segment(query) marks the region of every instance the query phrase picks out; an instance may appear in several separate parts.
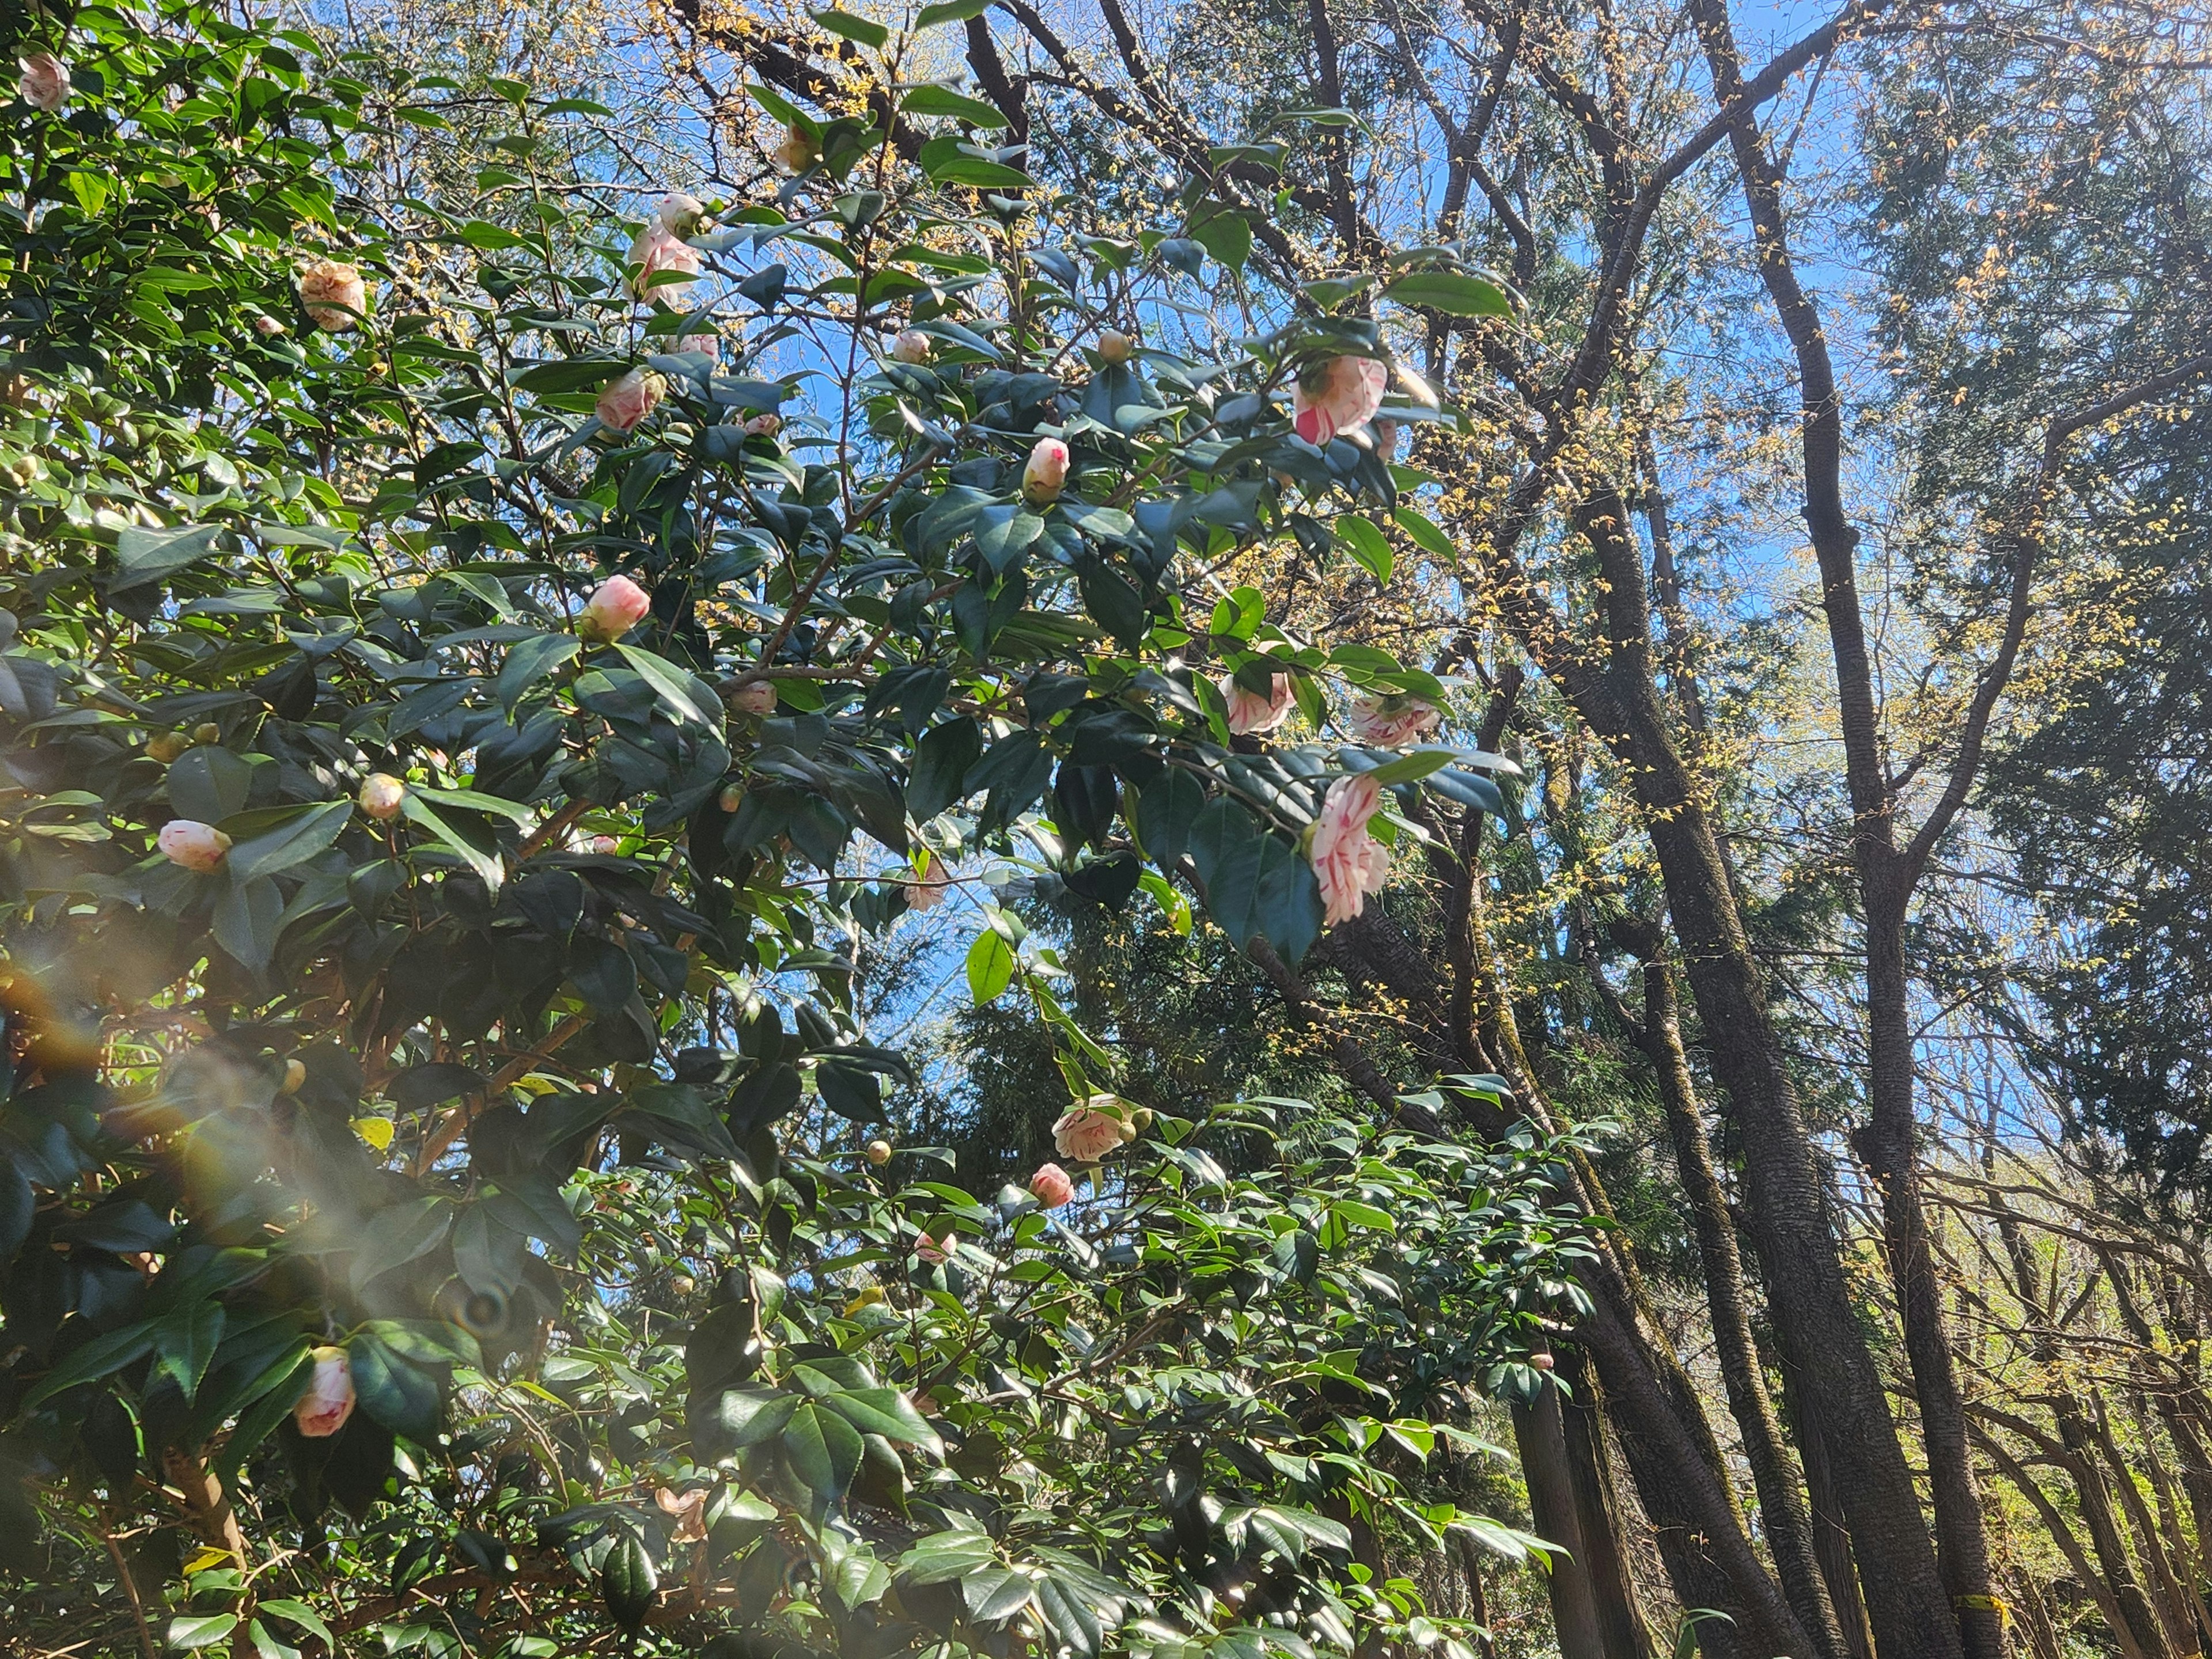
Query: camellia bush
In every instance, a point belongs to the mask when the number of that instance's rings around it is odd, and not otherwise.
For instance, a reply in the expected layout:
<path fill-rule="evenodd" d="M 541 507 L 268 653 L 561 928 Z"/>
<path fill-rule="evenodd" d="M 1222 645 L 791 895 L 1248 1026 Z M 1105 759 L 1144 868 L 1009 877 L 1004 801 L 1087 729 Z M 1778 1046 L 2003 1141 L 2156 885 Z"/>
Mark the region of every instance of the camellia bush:
<path fill-rule="evenodd" d="M 1262 338 L 1157 344 L 1163 295 L 1240 258 L 1250 230 L 1196 198 L 1156 234 L 1063 246 L 989 106 L 926 83 L 873 118 L 797 110 L 762 92 L 782 173 L 741 201 L 668 192 L 640 222 L 600 216 L 538 171 L 551 136 L 592 111 L 498 82 L 510 125 L 477 186 L 498 219 L 417 201 L 399 225 L 356 197 L 358 158 L 401 125 L 442 122 L 434 88 L 382 94 L 304 34 L 161 0 L 27 16 L 0 169 L 12 253 L 0 349 L 0 940 L 9 1050 L 0 1134 L 0 1536 L 12 1626 L 100 1651 L 556 1653 L 635 1644 L 722 1653 L 1347 1651 L 1377 1638 L 1465 1649 L 1389 1571 L 1388 1548 L 1458 1527 L 1510 1553 L 1534 1542 L 1429 1496 L 1423 1469 L 1460 1443 L 1470 1400 L 1532 1383 L 1525 1358 L 1547 1312 L 1571 1312 L 1577 1234 L 1553 1185 L 1573 1146 L 1534 1137 L 1476 1149 L 1281 1101 L 1144 1113 L 1115 1094 L 1115 1056 L 1054 998 L 1055 960 L 972 873 L 1000 857 L 1067 902 L 1193 916 L 1288 964 L 1378 888 L 1421 791 L 1474 811 L 1499 807 L 1494 758 L 1425 746 L 1444 688 L 1379 652 L 1285 637 L 1216 568 L 1269 538 L 1387 576 L 1394 538 L 1433 538 L 1386 423 L 1435 416 L 1357 284 L 1316 283 Z M 1022 997 L 1054 1033 L 1066 1095 L 1044 1102 L 1060 1158 L 999 1194 L 959 1191 L 938 1154 L 869 1138 L 907 1062 L 868 1038 L 853 996 L 858 946 L 958 890 L 972 900 L 971 994 Z M 1428 253 L 1382 297 L 1475 314 L 1504 309 L 1496 289 Z M 910 39 L 836 12 L 822 20 L 896 73 Z"/>

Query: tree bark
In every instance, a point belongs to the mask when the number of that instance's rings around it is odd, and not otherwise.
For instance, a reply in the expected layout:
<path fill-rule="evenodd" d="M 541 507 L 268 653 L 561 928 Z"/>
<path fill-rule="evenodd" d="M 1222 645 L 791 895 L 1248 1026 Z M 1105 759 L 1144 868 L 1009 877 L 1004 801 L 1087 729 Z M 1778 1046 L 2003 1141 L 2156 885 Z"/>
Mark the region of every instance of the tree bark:
<path fill-rule="evenodd" d="M 1606 1656 L 1610 1659 L 1649 1659 L 1652 1644 L 1625 1541 L 1628 1529 L 1614 1482 L 1601 1389 L 1595 1372 L 1575 1350 L 1559 1353 L 1556 1377 L 1571 1395 L 1560 1391 L 1560 1407 L 1578 1515 L 1589 1553 L 1587 1560 Z"/>
<path fill-rule="evenodd" d="M 1546 1582 L 1558 1642 L 1563 1655 L 1589 1655 L 1591 1659 L 1623 1659 L 1605 1640 L 1592 1582 L 1590 1547 L 1581 1524 L 1558 1388 L 1547 1377 L 1534 1403 L 1514 1402 L 1511 1413 L 1535 1532 L 1564 1552 L 1552 1559 Z"/>

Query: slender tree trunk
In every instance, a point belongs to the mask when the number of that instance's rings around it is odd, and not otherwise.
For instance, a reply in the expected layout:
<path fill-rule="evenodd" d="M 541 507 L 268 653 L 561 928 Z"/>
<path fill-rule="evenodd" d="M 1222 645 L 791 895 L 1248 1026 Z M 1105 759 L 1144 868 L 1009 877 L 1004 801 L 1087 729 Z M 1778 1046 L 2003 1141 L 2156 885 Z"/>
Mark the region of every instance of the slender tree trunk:
<path fill-rule="evenodd" d="M 1649 1659 L 1652 1641 L 1638 1596 L 1626 1545 L 1627 1526 L 1614 1483 L 1601 1387 L 1593 1370 L 1576 1350 L 1559 1354 L 1557 1376 L 1565 1390 L 1559 1397 L 1571 1474 L 1585 1543 L 1593 1593 L 1607 1659 Z"/>
<path fill-rule="evenodd" d="M 1589 1659 L 1618 1659 L 1606 1644 L 1592 1582 L 1590 1547 L 1583 1529 L 1570 1461 L 1558 1388 L 1547 1377 L 1534 1403 L 1514 1403 L 1511 1413 L 1535 1532 L 1564 1553 L 1553 1557 L 1546 1580 L 1557 1639 L 1563 1656 L 1589 1656 Z"/>
<path fill-rule="evenodd" d="M 1873 1639 L 1852 1558 L 1850 1537 L 1820 1420 L 1816 1385 L 1801 1378 L 1790 1380 L 1789 1395 L 1797 1443 L 1802 1449 L 1814 1552 L 1848 1650 L 1854 1659 L 1874 1659 Z"/>

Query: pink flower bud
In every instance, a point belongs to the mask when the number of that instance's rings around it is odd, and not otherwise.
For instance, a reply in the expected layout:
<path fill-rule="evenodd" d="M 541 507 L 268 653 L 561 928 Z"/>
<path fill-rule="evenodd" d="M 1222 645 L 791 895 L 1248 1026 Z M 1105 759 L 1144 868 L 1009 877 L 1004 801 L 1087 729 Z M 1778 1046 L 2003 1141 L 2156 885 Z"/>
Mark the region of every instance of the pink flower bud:
<path fill-rule="evenodd" d="M 1366 895 L 1381 891 L 1388 877 L 1389 850 L 1371 837 L 1366 826 L 1380 806 L 1380 787 L 1364 774 L 1340 778 L 1329 789 L 1310 832 L 1310 858 L 1325 906 L 1325 925 L 1334 925 L 1361 915 Z"/>
<path fill-rule="evenodd" d="M 1048 1162 L 1038 1168 L 1028 1182 L 1028 1189 L 1043 1208 L 1051 1209 L 1060 1207 L 1072 1201 L 1075 1194 L 1074 1181 L 1057 1163 Z"/>
<path fill-rule="evenodd" d="M 762 436 L 773 438 L 780 433 L 783 423 L 782 418 L 779 414 L 769 412 L 753 416 L 744 422 L 743 429 L 748 436 Z"/>
<path fill-rule="evenodd" d="M 1537 1352 L 1530 1355 L 1528 1362 L 1532 1368 L 1540 1372 L 1549 1372 L 1555 1368 L 1556 1361 L 1554 1356 L 1548 1352 Z"/>
<path fill-rule="evenodd" d="M 1291 678 L 1278 672 L 1271 677 L 1269 695 L 1264 697 L 1246 689 L 1233 675 L 1224 677 L 1218 685 L 1227 706 L 1226 722 L 1231 734 L 1263 736 L 1273 732 L 1286 720 L 1294 702 Z"/>
<path fill-rule="evenodd" d="M 576 622 L 576 632 L 587 640 L 605 642 L 620 639 L 649 612 L 650 595 L 625 575 L 610 576 L 593 593 Z"/>
<path fill-rule="evenodd" d="M 670 235 L 679 238 L 695 234 L 706 214 L 704 204 L 694 196 L 680 191 L 671 191 L 662 198 L 653 216 Z"/>
<path fill-rule="evenodd" d="M 1033 447 L 1024 467 L 1023 486 L 1024 498 L 1033 504 L 1044 505 L 1057 499 L 1064 488 L 1069 467 L 1069 452 L 1066 443 L 1058 439 L 1047 437 L 1039 439 Z"/>
<path fill-rule="evenodd" d="M 1299 377 L 1293 392 L 1293 427 L 1298 436 L 1316 446 L 1325 446 L 1335 437 L 1362 428 L 1378 411 L 1389 375 L 1384 363 L 1364 357 L 1346 356 L 1328 359 L 1309 368 Z"/>
<path fill-rule="evenodd" d="M 1103 1109 L 1119 1105 L 1115 1097 L 1098 1093 L 1061 1115 L 1052 1127 L 1055 1149 L 1060 1155 L 1083 1163 L 1096 1163 L 1119 1149 L 1122 1142 L 1122 1118 L 1118 1110 Z"/>
<path fill-rule="evenodd" d="M 52 52 L 39 51 L 19 58 L 21 74 L 19 90 L 25 100 L 46 113 L 58 113 L 70 94 L 71 84 L 67 68 Z"/>
<path fill-rule="evenodd" d="M 704 266 L 702 253 L 667 229 L 657 216 L 649 221 L 633 242 L 628 262 L 639 267 L 629 285 L 632 296 L 640 301 L 648 300 L 657 292 L 665 292 L 696 279 Z"/>
<path fill-rule="evenodd" d="M 660 375 L 635 368 L 606 385 L 597 397 L 594 411 L 601 423 L 616 432 L 629 433 L 658 405 L 665 386 Z"/>
<path fill-rule="evenodd" d="M 357 804 L 363 813 L 375 822 L 388 822 L 401 814 L 406 793 L 405 786 L 400 780 L 381 773 L 374 773 L 364 780 L 358 793 Z"/>
<path fill-rule="evenodd" d="M 277 319 L 264 314 L 254 317 L 252 325 L 257 332 L 265 337 L 273 337 L 287 332 L 286 325 Z"/>
<path fill-rule="evenodd" d="M 611 856 L 619 854 L 622 841 L 615 836 L 600 835 L 591 838 L 588 844 L 590 852 L 605 856 Z"/>
<path fill-rule="evenodd" d="M 1130 336 L 1118 330 L 1109 329 L 1102 331 L 1098 337 L 1097 349 L 1100 358 L 1109 365 L 1124 364 L 1129 361 L 1134 349 L 1134 343 Z"/>
<path fill-rule="evenodd" d="M 730 706 L 736 712 L 748 715 L 766 716 L 778 707 L 779 695 L 774 683 L 765 680 L 753 680 L 742 684 L 729 698 Z"/>
<path fill-rule="evenodd" d="M 933 1264 L 942 1264 L 949 1261 L 957 1250 L 958 1242 L 957 1231 L 948 1224 L 942 1240 L 933 1239 L 927 1231 L 920 1235 L 915 1246 L 915 1252 L 923 1261 Z"/>
<path fill-rule="evenodd" d="M 718 793 L 717 802 L 720 810 L 726 814 L 734 815 L 742 806 L 744 798 L 744 792 L 741 786 L 732 784 L 726 787 Z"/>
<path fill-rule="evenodd" d="M 324 258 L 311 264 L 299 276 L 299 293 L 304 310 L 321 331 L 336 332 L 356 329 L 368 302 L 363 276 L 356 265 Z"/>
<path fill-rule="evenodd" d="M 168 822 L 159 833 L 158 846 L 162 854 L 177 865 L 201 873 L 211 872 L 222 864 L 232 843 L 231 838 L 216 828 L 197 821 L 179 819 Z"/>
<path fill-rule="evenodd" d="M 301 1437 L 314 1438 L 328 1437 L 337 1433 L 351 1415 L 356 1399 L 350 1373 L 349 1356 L 343 1348 L 325 1346 L 311 1351 L 313 1370 L 306 1391 L 294 1407 L 295 1423 Z"/>
<path fill-rule="evenodd" d="M 908 329 L 897 333 L 893 343 L 891 355 L 896 362 L 911 365 L 925 364 L 929 362 L 933 353 L 933 343 L 929 336 L 917 330 Z"/>

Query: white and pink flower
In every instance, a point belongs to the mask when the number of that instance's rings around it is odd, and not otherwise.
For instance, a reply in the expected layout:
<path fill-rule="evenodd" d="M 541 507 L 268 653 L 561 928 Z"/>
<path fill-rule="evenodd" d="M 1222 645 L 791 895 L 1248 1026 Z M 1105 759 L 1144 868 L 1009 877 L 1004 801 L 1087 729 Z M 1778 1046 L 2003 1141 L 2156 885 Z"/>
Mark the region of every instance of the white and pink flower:
<path fill-rule="evenodd" d="M 628 433 L 635 428 L 659 404 L 664 390 L 664 381 L 659 374 L 634 368 L 605 386 L 595 401 L 595 413 L 602 424 L 617 432 Z"/>
<path fill-rule="evenodd" d="M 1389 874 L 1389 850 L 1370 835 L 1367 825 L 1380 806 L 1381 789 L 1368 775 L 1344 776 L 1330 787 L 1310 830 L 1309 855 L 1325 906 L 1325 925 L 1334 925 L 1361 915 L 1366 896 L 1381 891 Z"/>
<path fill-rule="evenodd" d="M 588 640 L 608 642 L 619 639 L 641 621 L 650 610 L 650 595 L 628 577 L 617 574 L 608 579 L 593 592 L 576 622 L 576 633 Z"/>
<path fill-rule="evenodd" d="M 311 1351 L 313 1370 L 307 1389 L 294 1407 L 295 1424 L 301 1436 L 311 1438 L 328 1437 L 337 1433 L 349 1418 L 356 1403 L 356 1391 L 350 1374 L 349 1359 L 345 1349 L 325 1345 Z"/>
<path fill-rule="evenodd" d="M 779 695 L 774 682 L 767 680 L 750 680 L 739 686 L 729 697 L 730 707 L 737 713 L 755 716 L 764 716 L 773 713 L 778 705 Z"/>
<path fill-rule="evenodd" d="M 796 125 L 787 128 L 784 139 L 771 153 L 775 165 L 786 173 L 795 177 L 810 170 L 819 161 L 819 151 L 814 142 Z"/>
<path fill-rule="evenodd" d="M 1036 1170 L 1027 1184 L 1029 1192 L 1044 1209 L 1054 1209 L 1063 1206 L 1073 1200 L 1076 1191 L 1073 1178 L 1058 1163 L 1046 1162 Z"/>
<path fill-rule="evenodd" d="M 1055 1148 L 1060 1156 L 1082 1163 L 1097 1163 L 1122 1146 L 1124 1119 L 1118 1109 L 1116 1097 L 1098 1093 L 1066 1112 L 1054 1123 L 1052 1130 Z"/>
<path fill-rule="evenodd" d="M 350 264 L 329 258 L 320 258 L 309 264 L 299 276 L 299 292 L 303 309 L 320 330 L 335 333 L 356 329 L 367 306 L 366 283 L 359 268 Z"/>
<path fill-rule="evenodd" d="M 1218 685 L 1226 705 L 1226 722 L 1233 735 L 1264 736 L 1278 729 L 1288 717 L 1294 702 L 1291 676 L 1278 672 L 1271 677 L 1269 693 L 1264 696 L 1246 689 L 1233 675 L 1224 676 Z"/>
<path fill-rule="evenodd" d="M 57 113 L 70 96 L 71 82 L 66 66 L 52 52 L 39 51 L 19 58 L 20 76 L 19 91 L 25 100 L 45 113 Z"/>
<path fill-rule="evenodd" d="M 918 365 L 928 363 L 933 353 L 933 343 L 928 335 L 918 330 L 908 329 L 899 332 L 892 341 L 891 354 L 894 360 L 903 364 Z"/>
<path fill-rule="evenodd" d="M 1430 734 L 1439 725 L 1443 712 L 1425 699 L 1412 696 L 1363 696 L 1356 700 L 1350 713 L 1349 726 L 1356 741 L 1381 747 L 1400 747 Z"/>
<path fill-rule="evenodd" d="M 387 822 L 398 817 L 403 810 L 406 793 L 405 786 L 400 780 L 381 773 L 374 773 L 364 780 L 358 793 L 357 802 L 363 813 L 375 822 Z"/>
<path fill-rule="evenodd" d="M 1376 360 L 1351 356 L 1324 360 L 1301 374 L 1292 393 L 1293 428 L 1300 437 L 1319 447 L 1365 426 L 1378 411 L 1389 378 L 1386 366 Z"/>
<path fill-rule="evenodd" d="M 702 254 L 670 230 L 656 214 L 639 234 L 629 252 L 629 263 L 639 267 L 629 285 L 634 297 L 641 301 L 696 279 L 704 266 Z"/>
<path fill-rule="evenodd" d="M 198 821 L 180 819 L 170 821 L 162 827 L 157 838 L 160 851 L 173 863 L 201 874 L 210 872 L 222 865 L 232 844 L 231 837 L 215 827 Z"/>
<path fill-rule="evenodd" d="M 1033 505 L 1045 505 L 1057 499 L 1064 489 L 1070 465 L 1070 454 L 1066 443 L 1056 438 L 1042 437 L 1035 443 L 1026 461 L 1023 476 L 1024 499 Z"/>

